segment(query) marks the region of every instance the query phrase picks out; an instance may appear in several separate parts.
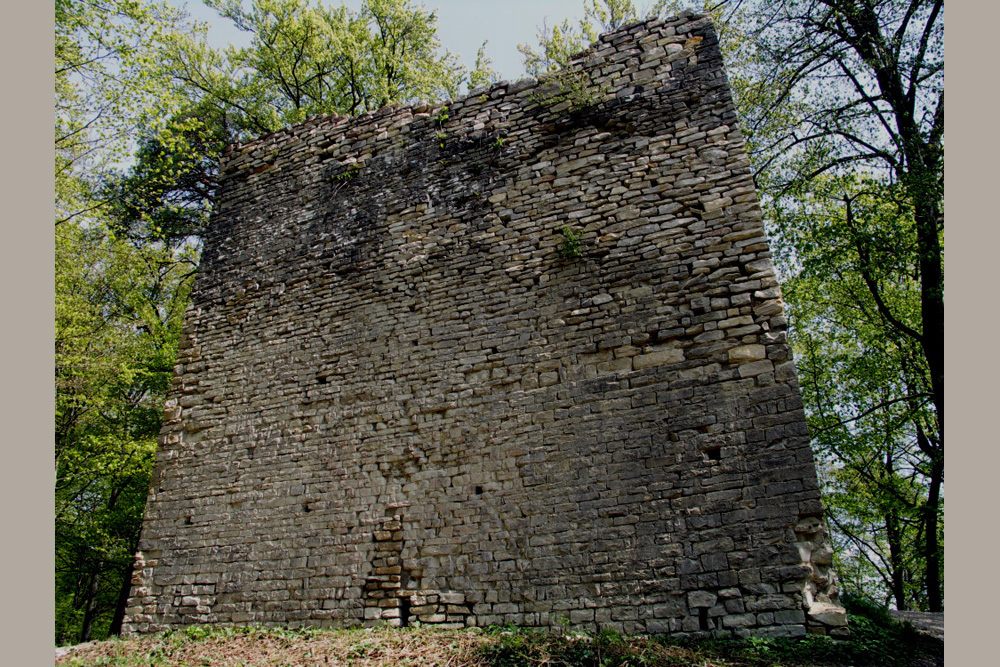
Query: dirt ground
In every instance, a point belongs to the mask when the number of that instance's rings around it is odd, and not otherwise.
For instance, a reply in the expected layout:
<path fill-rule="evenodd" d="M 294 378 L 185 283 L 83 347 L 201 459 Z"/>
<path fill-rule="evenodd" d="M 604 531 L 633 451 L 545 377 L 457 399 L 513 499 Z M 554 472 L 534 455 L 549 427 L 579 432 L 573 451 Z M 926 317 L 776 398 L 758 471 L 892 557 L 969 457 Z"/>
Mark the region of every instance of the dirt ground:
<path fill-rule="evenodd" d="M 928 634 L 940 641 L 940 654 L 935 656 L 929 655 L 923 656 L 913 667 L 943 667 L 944 663 L 943 645 L 944 637 L 944 613 L 916 612 L 900 612 L 892 611 L 893 616 L 899 620 L 909 621 L 918 631 Z M 90 642 L 73 646 L 59 647 L 55 648 L 55 659 L 57 663 L 62 658 L 74 653 L 90 654 L 95 651 L 100 652 L 102 646 L 102 642 Z M 259 654 L 261 648 L 258 644 L 254 648 Z M 351 664 L 356 661 L 348 660 L 347 664 Z M 363 660 L 359 664 L 369 664 Z M 420 648 L 426 651 L 426 646 Z"/>
<path fill-rule="evenodd" d="M 944 641 L 944 613 L 918 612 L 906 612 L 892 611 L 891 613 L 896 619 L 908 621 L 917 629 L 932 635 Z"/>

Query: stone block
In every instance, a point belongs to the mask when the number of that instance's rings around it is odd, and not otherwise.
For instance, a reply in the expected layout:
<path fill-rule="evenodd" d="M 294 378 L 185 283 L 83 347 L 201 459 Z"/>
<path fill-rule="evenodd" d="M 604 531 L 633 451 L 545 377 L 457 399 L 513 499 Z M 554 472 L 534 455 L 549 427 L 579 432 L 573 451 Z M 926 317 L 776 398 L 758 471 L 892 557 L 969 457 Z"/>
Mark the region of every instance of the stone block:
<path fill-rule="evenodd" d="M 698 608 L 709 608 L 715 605 L 717 598 L 717 594 L 707 591 L 694 591 L 689 593 L 688 592 L 687 601 L 688 607 L 693 609 Z"/>
<path fill-rule="evenodd" d="M 655 350 L 642 354 L 636 356 L 632 358 L 632 367 L 637 370 L 658 366 L 678 363 L 684 360 L 684 352 L 680 349 L 667 348 Z"/>

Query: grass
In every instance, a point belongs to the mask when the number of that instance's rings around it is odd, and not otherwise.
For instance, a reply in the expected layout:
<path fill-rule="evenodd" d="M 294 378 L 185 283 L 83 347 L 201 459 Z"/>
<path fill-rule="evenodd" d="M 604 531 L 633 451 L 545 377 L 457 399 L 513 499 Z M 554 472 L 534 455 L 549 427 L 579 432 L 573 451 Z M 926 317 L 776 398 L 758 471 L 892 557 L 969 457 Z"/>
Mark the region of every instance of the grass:
<path fill-rule="evenodd" d="M 398 629 L 387 627 L 345 630 L 326 630 L 247 627 L 239 628 L 192 626 L 185 630 L 85 645 L 55 663 L 78 667 L 154 667 L 210 665 L 220 667 L 346 665 L 361 667 L 417 666 L 440 667 L 783 667 L 822 665 L 898 667 L 933 664 L 944 653 L 941 642 L 917 633 L 909 624 L 895 622 L 884 610 L 853 608 L 850 618 L 851 638 L 839 641 L 820 636 L 791 639 L 706 640 L 680 643 L 660 638 L 624 637 L 610 630 L 591 635 L 566 628 L 556 633 L 510 626 L 450 631 L 421 628 Z"/>
<path fill-rule="evenodd" d="M 419 630 L 399 630 L 388 627 L 347 630 L 319 630 L 251 627 L 237 628 L 220 628 L 205 626 L 192 626 L 182 631 L 161 633 L 134 638 L 107 641 L 84 646 L 57 660 L 55 664 L 76 667 L 157 667 L 180 666 L 245 667 L 255 666 L 292 667 L 320 665 L 353 665 L 368 667 L 387 667 L 394 664 L 402 667 L 475 665 L 464 661 L 475 654 L 483 635 L 470 632 Z"/>

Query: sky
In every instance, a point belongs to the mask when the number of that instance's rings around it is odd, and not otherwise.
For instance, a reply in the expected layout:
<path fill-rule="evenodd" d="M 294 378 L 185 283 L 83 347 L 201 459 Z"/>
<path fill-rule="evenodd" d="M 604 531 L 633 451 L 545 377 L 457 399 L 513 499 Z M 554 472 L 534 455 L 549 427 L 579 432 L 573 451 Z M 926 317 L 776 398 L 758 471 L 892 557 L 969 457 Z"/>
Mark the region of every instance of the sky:
<path fill-rule="evenodd" d="M 435 10 L 438 18 L 438 35 L 443 46 L 459 57 L 460 62 L 470 70 L 474 67 L 476 53 L 485 40 L 489 40 L 486 53 L 493 61 L 491 67 L 501 75 L 501 79 L 513 81 L 524 77 L 524 66 L 516 45 L 521 44 L 537 45 L 537 34 L 545 22 L 551 27 L 568 17 L 574 23 L 583 16 L 583 0 L 416 0 L 429 10 Z M 209 23 L 209 40 L 214 47 L 221 47 L 230 43 L 245 44 L 246 36 L 197 0 L 188 0 L 186 9 L 193 19 Z M 325 4 L 344 5 L 357 12 L 363 0 L 324 0 Z M 641 12 L 650 2 L 638 0 L 634 3 Z"/>

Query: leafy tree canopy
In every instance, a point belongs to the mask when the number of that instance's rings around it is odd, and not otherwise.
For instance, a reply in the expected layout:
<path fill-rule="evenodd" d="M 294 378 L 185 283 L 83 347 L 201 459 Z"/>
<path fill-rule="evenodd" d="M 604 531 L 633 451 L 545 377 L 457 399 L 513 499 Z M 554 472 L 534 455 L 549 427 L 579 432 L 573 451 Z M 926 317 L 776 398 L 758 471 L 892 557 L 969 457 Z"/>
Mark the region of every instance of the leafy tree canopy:
<path fill-rule="evenodd" d="M 127 159 L 138 129 L 169 113 L 174 101 L 160 75 L 159 65 L 172 34 L 183 26 L 181 14 L 166 5 L 143 0 L 55 0 L 55 139 L 56 217 L 57 224 L 85 214 L 104 202 L 94 199 L 91 190 L 97 175 Z"/>
<path fill-rule="evenodd" d="M 136 247 L 113 237 L 99 223 L 84 227 L 71 223 L 56 227 L 55 268 L 55 464 L 56 604 L 57 642 L 76 642 L 108 633 L 128 580 L 143 512 L 157 433 L 160 429 L 162 400 L 171 376 L 184 309 L 190 288 L 194 257 L 160 247 Z"/>
<path fill-rule="evenodd" d="M 251 45 L 215 51 L 200 37 L 178 37 L 170 67 L 177 85 L 188 93 L 229 113 L 241 130 L 255 134 L 272 131 L 315 114 L 358 114 L 395 103 L 456 95 L 467 74 L 450 52 L 440 54 L 435 15 L 406 0 L 366 0 L 356 13 L 343 6 L 335 7 L 303 0 L 254 0 L 248 9 L 238 0 L 205 0 L 207 4 L 251 36 Z"/>

